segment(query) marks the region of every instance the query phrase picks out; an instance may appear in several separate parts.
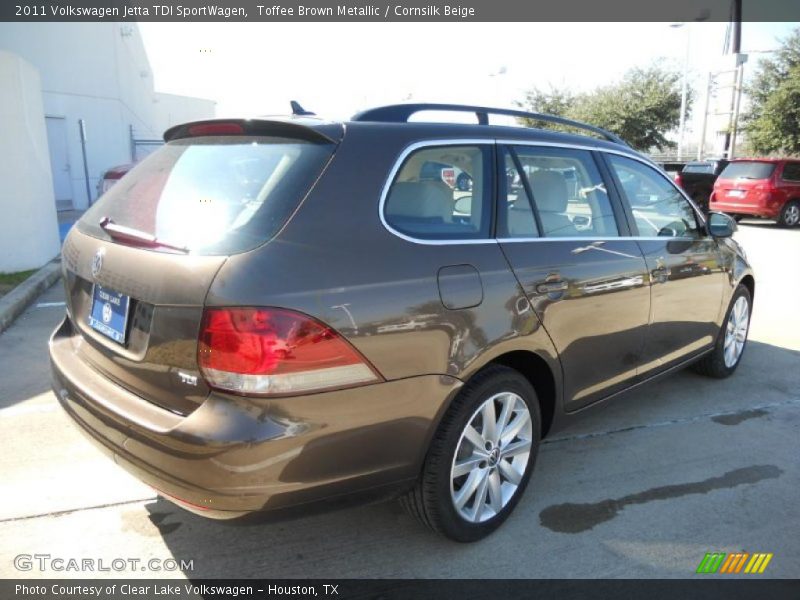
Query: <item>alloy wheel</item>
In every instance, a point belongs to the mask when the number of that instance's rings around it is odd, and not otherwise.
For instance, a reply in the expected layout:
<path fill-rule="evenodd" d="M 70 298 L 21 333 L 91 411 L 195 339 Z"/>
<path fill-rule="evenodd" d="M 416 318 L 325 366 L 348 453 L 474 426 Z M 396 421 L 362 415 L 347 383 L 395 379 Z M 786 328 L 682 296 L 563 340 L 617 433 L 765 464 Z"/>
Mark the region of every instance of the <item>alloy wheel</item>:
<path fill-rule="evenodd" d="M 750 315 L 748 301 L 744 296 L 740 296 L 734 304 L 731 310 L 727 321 L 724 345 L 724 359 L 726 367 L 731 368 L 736 365 L 743 351 L 747 336 Z"/>
<path fill-rule="evenodd" d="M 790 227 L 793 227 L 800 223 L 800 205 L 792 204 L 786 208 L 784 219 L 785 224 Z"/>
<path fill-rule="evenodd" d="M 530 458 L 532 445 L 532 421 L 530 411 L 521 397 L 514 392 L 501 392 L 490 397 L 474 412 L 461 434 L 451 467 L 450 481 L 452 503 L 460 517 L 471 523 L 485 522 L 498 514 L 515 495 L 523 478 Z"/>

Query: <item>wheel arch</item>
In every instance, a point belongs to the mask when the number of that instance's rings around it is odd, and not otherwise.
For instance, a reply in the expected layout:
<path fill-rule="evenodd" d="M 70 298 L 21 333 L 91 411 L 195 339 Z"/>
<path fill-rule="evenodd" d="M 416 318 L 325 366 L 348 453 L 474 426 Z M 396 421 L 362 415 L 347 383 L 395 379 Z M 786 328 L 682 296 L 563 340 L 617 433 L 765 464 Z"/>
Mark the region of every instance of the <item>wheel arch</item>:
<path fill-rule="evenodd" d="M 754 300 L 755 286 L 755 280 L 752 274 L 748 273 L 739 280 L 739 284 L 744 285 L 748 290 L 750 294 L 751 300 L 752 301 Z"/>
<path fill-rule="evenodd" d="M 555 418 L 557 392 L 555 376 L 546 360 L 534 352 L 523 350 L 514 350 L 496 357 L 486 365 L 498 364 L 514 369 L 528 380 L 536 392 L 539 402 L 542 420 L 541 438 L 545 438 L 551 427 Z"/>

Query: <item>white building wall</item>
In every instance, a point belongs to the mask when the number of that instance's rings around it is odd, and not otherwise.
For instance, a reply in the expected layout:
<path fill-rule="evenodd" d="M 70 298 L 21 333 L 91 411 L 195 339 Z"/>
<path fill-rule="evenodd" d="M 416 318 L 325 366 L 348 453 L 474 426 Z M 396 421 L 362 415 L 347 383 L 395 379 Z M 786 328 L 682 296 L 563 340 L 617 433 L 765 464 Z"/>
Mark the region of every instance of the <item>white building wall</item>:
<path fill-rule="evenodd" d="M 40 267 L 58 254 L 60 245 L 52 182 L 40 81 L 35 68 L 14 54 L 0 50 L 0 158 L 0 214 L 4 215 L 0 222 L 0 272 L 16 272 Z"/>
<path fill-rule="evenodd" d="M 79 133 L 79 120 L 84 119 L 87 137 L 86 145 L 90 195 L 94 201 L 97 180 L 108 167 L 132 161 L 130 131 L 132 126 L 137 137 L 161 138 L 163 118 L 153 87 L 152 73 L 137 25 L 125 23 L 16 23 L 0 22 L 0 49 L 7 49 L 21 56 L 37 68 L 40 74 L 45 115 L 66 118 L 71 186 L 73 206 L 81 210 L 89 205 Z M 206 100 L 186 99 L 182 107 L 191 112 L 191 118 L 209 118 L 214 116 L 214 104 Z M 181 119 L 174 105 L 175 115 L 167 118 Z"/>
<path fill-rule="evenodd" d="M 165 130 L 175 125 L 187 122 L 212 118 L 215 114 L 215 101 L 164 93 L 156 93 L 156 117 L 155 126 L 160 138 Z"/>

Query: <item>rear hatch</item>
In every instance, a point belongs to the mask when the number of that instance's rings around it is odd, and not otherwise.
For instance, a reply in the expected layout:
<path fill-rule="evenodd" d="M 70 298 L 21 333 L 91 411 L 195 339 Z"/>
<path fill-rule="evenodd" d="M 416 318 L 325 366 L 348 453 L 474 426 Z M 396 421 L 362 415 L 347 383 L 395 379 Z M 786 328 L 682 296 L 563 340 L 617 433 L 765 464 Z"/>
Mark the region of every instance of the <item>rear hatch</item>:
<path fill-rule="evenodd" d="M 329 164 L 342 133 L 341 125 L 314 127 L 294 122 L 270 121 L 217 121 L 185 125 L 166 132 L 167 144 L 138 164 L 84 214 L 65 242 L 62 254 L 73 348 L 95 371 L 152 403 L 185 416 L 203 401 L 209 390 L 198 371 L 197 343 L 206 295 L 215 276 L 229 255 L 251 250 L 269 241 L 283 226 Z"/>
<path fill-rule="evenodd" d="M 769 180 L 775 169 L 775 163 L 762 161 L 739 161 L 728 164 L 717 179 L 714 189 L 716 201 L 720 202 L 747 205 L 757 205 L 763 202 L 764 197 L 769 191 Z"/>

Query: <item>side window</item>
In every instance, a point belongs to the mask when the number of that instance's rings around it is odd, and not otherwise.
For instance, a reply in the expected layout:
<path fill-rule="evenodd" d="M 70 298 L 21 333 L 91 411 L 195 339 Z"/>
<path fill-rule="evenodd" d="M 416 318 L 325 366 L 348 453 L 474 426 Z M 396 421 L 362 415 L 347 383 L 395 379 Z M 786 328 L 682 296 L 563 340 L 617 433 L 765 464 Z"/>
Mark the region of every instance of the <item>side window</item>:
<path fill-rule="evenodd" d="M 603 181 L 592 156 L 589 151 L 573 149 L 525 146 L 514 147 L 523 172 L 522 176 L 527 183 L 544 237 L 585 237 L 618 236 L 618 230 L 610 201 Z"/>
<path fill-rule="evenodd" d="M 632 211 L 639 235 L 649 237 L 659 236 L 674 237 L 699 237 L 703 235 L 698 223 L 695 211 L 686 199 L 665 176 L 655 169 L 635 160 L 611 154 L 606 155 L 622 187 L 622 192 Z"/>
<path fill-rule="evenodd" d="M 501 182 L 504 193 L 500 194 L 500 205 L 498 209 L 498 237 L 515 238 L 539 237 L 539 232 L 532 207 L 524 186 L 523 177 L 517 167 L 512 155 L 506 149 L 504 159 L 505 181 Z M 501 199 L 505 197 L 505 203 Z"/>
<path fill-rule="evenodd" d="M 792 182 L 800 181 L 800 163 L 786 163 L 783 170 L 782 178 L 787 181 L 794 181 Z"/>
<path fill-rule="evenodd" d="M 392 228 L 413 238 L 435 240 L 488 238 L 491 224 L 491 211 L 488 207 L 491 201 L 492 152 L 489 146 L 441 146 L 422 148 L 410 154 L 403 163 L 389 189 L 384 206 L 384 218 Z"/>

